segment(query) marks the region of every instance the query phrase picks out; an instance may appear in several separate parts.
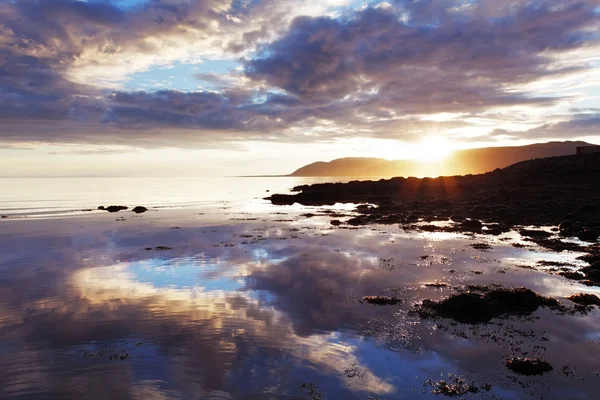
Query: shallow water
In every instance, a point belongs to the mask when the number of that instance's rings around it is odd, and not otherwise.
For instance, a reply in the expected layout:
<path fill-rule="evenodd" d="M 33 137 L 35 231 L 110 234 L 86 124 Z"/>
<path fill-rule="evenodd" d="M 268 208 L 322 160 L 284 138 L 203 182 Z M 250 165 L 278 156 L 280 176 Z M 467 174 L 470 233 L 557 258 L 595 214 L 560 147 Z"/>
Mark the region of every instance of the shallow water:
<path fill-rule="evenodd" d="M 563 315 L 541 308 L 531 317 L 493 320 L 490 324 L 471 326 L 444 320 L 424 320 L 410 312 L 422 299 L 442 299 L 465 285 L 494 283 L 510 286 L 525 286 L 540 294 L 560 298 L 581 291 L 600 294 L 599 288 L 582 286 L 535 266 L 538 260 L 571 262 L 577 268 L 576 253 L 551 253 L 530 245 L 522 249 L 510 245 L 521 240 L 515 233 L 494 238 L 443 233 L 406 232 L 397 226 L 332 227 L 330 219 L 348 219 L 324 214 L 323 209 L 350 215 L 352 207 L 275 207 L 262 200 L 266 190 L 282 191 L 302 181 L 257 178 L 252 182 L 239 178 L 226 184 L 196 186 L 164 181 L 148 188 L 141 181 L 118 186 L 90 182 L 67 191 L 61 204 L 58 184 L 38 182 L 20 205 L 16 193 L 1 199 L 19 210 L 0 222 L 0 398 L 181 399 L 310 399 L 306 384 L 316 384 L 324 399 L 399 399 L 436 397 L 427 381 L 445 379 L 451 373 L 479 386 L 491 383 L 491 388 L 469 396 L 476 398 L 594 399 L 600 386 L 600 316 L 597 310 L 585 315 Z M 536 356 L 549 361 L 555 370 L 541 377 L 521 377 L 507 370 L 503 363 L 510 356 Z M 151 210 L 144 214 L 66 211 L 89 208 L 102 204 L 148 205 Z M 376 306 L 360 301 L 366 295 L 391 295 L 403 300 L 396 306 Z M 446 282 L 448 287 L 435 289 L 424 285 L 429 282 Z M 493 248 L 479 251 L 471 245 L 486 242 Z M 87 185 L 98 185 L 98 192 L 87 192 Z M 48 185 L 58 189 L 51 194 L 43 194 Z M 307 212 L 318 214 L 310 219 L 300 215 Z"/>

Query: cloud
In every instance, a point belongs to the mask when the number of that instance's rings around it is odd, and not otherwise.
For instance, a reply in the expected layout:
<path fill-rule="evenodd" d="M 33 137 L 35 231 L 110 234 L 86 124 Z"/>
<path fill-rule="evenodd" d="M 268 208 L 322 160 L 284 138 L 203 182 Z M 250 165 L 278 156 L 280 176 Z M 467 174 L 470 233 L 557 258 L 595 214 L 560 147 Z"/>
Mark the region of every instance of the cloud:
<path fill-rule="evenodd" d="M 345 20 L 329 18 L 297 18 L 285 36 L 263 48 L 264 56 L 246 62 L 246 74 L 308 100 L 333 100 L 349 96 L 365 99 L 368 105 L 386 107 L 401 112 L 418 112 L 469 111 L 496 106 L 549 103 L 557 99 L 535 97 L 514 89 L 520 85 L 546 77 L 574 72 L 586 65 L 556 70 L 552 59 L 542 53 L 571 50 L 591 43 L 596 37 L 585 29 L 598 24 L 592 4 L 578 3 L 554 11 L 549 1 L 537 7 L 523 7 L 513 14 L 492 20 L 439 9 L 439 17 L 420 15 L 422 1 L 406 4 L 406 8 L 368 8 Z M 402 11 L 408 11 L 408 21 L 402 20 Z"/>
<path fill-rule="evenodd" d="M 273 0 L 258 2 L 212 0 L 200 2 L 148 1 L 124 10 L 107 1 L 98 2 L 25 0 L 0 3 L 0 141 L 10 145 L 29 142 L 54 143 L 117 144 L 141 147 L 189 146 L 245 140 L 311 141 L 361 136 L 414 140 L 430 130 L 457 129 L 467 124 L 459 119 L 433 122 L 424 117 L 437 113 L 480 114 L 515 106 L 541 109 L 559 104 L 568 97 L 562 93 L 541 94 L 525 87 L 551 78 L 579 75 L 593 68 L 589 60 L 576 54 L 599 45 L 597 15 L 594 1 L 563 2 L 551 0 L 498 2 L 483 0 L 466 5 L 456 0 L 428 1 L 403 1 L 351 11 L 323 14 L 341 1 L 283 3 Z M 175 62 L 194 62 L 215 56 L 231 58 L 242 56 L 243 73 L 201 74 L 195 76 L 213 85 L 213 90 L 183 92 L 170 90 L 129 92 L 118 86 L 131 73 Z"/>
<path fill-rule="evenodd" d="M 510 131 L 502 129 L 496 129 L 489 135 L 495 137 L 500 136 L 513 137 L 527 139 L 551 139 L 562 138 L 568 135 L 573 138 L 582 137 L 597 136 L 600 131 L 600 113 L 594 113 L 573 114 L 572 119 L 559 122 L 544 124 L 528 130 L 522 131 Z"/>

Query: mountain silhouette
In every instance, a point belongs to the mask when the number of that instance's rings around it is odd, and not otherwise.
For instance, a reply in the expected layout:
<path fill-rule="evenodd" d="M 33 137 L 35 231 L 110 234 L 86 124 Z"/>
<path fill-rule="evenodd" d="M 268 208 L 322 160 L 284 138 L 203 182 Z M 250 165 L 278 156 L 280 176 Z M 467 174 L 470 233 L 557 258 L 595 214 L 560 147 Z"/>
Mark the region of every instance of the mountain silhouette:
<path fill-rule="evenodd" d="M 455 151 L 444 160 L 427 162 L 414 160 L 389 160 L 377 158 L 342 158 L 333 160 L 329 162 L 315 162 L 302 167 L 293 172 L 290 176 L 309 177 L 359 177 L 428 176 L 478 174 L 509 166 L 518 162 L 532 159 L 575 154 L 577 147 L 592 145 L 581 141 L 567 141 L 563 142 L 550 142 L 521 146 L 480 148 Z"/>

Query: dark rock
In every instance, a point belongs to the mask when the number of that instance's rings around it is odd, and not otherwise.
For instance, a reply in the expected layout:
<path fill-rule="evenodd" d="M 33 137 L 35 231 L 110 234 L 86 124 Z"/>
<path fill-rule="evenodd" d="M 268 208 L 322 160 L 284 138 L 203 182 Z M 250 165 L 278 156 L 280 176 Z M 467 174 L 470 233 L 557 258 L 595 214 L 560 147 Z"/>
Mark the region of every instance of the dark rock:
<path fill-rule="evenodd" d="M 583 204 L 578 210 L 579 212 L 584 213 L 593 213 L 596 211 L 596 207 L 594 205 L 590 204 Z"/>
<path fill-rule="evenodd" d="M 407 216 L 406 219 L 407 222 L 418 222 L 419 218 L 419 217 L 414 214 L 411 214 Z"/>
<path fill-rule="evenodd" d="M 559 304 L 556 300 L 540 296 L 526 288 L 517 288 L 513 289 L 501 288 L 482 293 L 470 292 L 458 294 L 441 301 L 424 300 L 418 309 L 418 313 L 424 317 L 440 317 L 453 319 L 459 322 L 472 324 L 489 322 L 492 318 L 514 315 L 529 315 L 542 306 L 553 308 L 558 308 Z"/>
<path fill-rule="evenodd" d="M 132 209 L 132 211 L 135 213 L 143 213 L 149 210 L 145 207 L 141 206 L 137 206 Z"/>
<path fill-rule="evenodd" d="M 569 220 L 564 220 L 566 221 L 562 221 L 559 225 L 558 228 L 560 232 L 564 232 L 567 231 L 573 227 L 574 225 L 573 221 Z"/>
<path fill-rule="evenodd" d="M 335 226 L 339 226 L 343 223 L 339 220 L 331 220 L 330 223 L 331 225 Z"/>
<path fill-rule="evenodd" d="M 577 280 L 581 280 L 585 279 L 585 276 L 582 274 L 578 272 L 572 271 L 561 271 L 563 272 L 559 272 L 558 274 L 568 279 Z"/>
<path fill-rule="evenodd" d="M 473 243 L 475 244 L 470 244 L 471 247 L 475 249 L 484 251 L 491 250 L 492 248 L 492 246 L 486 243 Z"/>
<path fill-rule="evenodd" d="M 362 204 L 357 206 L 356 211 L 360 213 L 368 213 L 374 208 L 371 206 L 366 204 Z"/>
<path fill-rule="evenodd" d="M 462 230 L 467 231 L 474 232 L 478 233 L 481 232 L 483 225 L 481 221 L 474 219 L 468 219 L 464 221 L 463 221 L 460 226 Z"/>
<path fill-rule="evenodd" d="M 537 375 L 542 375 L 553 370 L 553 367 L 548 362 L 541 360 L 537 358 L 527 358 L 515 357 L 507 360 L 506 365 L 510 370 L 518 374 L 530 376 Z"/>
<path fill-rule="evenodd" d="M 534 238 L 542 238 L 540 239 L 548 238 L 552 236 L 552 233 L 546 232 L 547 231 L 528 229 L 522 229 L 518 232 L 523 236 Z"/>
<path fill-rule="evenodd" d="M 596 305 L 600 306 L 600 298 L 597 296 L 592 294 L 588 294 L 580 293 L 581 294 L 572 295 L 566 298 L 576 303 L 582 305 L 588 306 L 592 305 Z"/>
<path fill-rule="evenodd" d="M 466 218 L 462 215 L 458 214 L 454 214 L 450 216 L 450 220 L 454 222 L 461 222 L 465 221 Z"/>
<path fill-rule="evenodd" d="M 384 296 L 364 296 L 363 301 L 370 304 L 385 305 L 394 305 L 400 302 L 401 300 L 394 297 Z"/>
<path fill-rule="evenodd" d="M 432 394 L 441 394 L 449 397 L 460 396 L 477 393 L 480 391 L 480 388 L 472 383 L 468 383 L 462 378 L 458 377 L 454 377 L 448 381 L 442 380 L 435 382 L 430 379 L 424 383 L 428 384 L 433 387 Z M 482 389 L 488 391 L 491 389 L 491 385 L 487 384 Z"/>
<path fill-rule="evenodd" d="M 107 207 L 101 206 L 98 207 L 98 210 L 103 210 L 107 211 L 111 213 L 117 212 L 122 210 L 126 210 L 129 208 L 126 206 L 116 205 L 112 205 Z"/>
<path fill-rule="evenodd" d="M 580 240 L 584 241 L 593 242 L 597 240 L 600 235 L 597 231 L 589 229 L 586 229 L 579 233 L 577 236 Z"/>
<path fill-rule="evenodd" d="M 430 283 L 425 283 L 424 286 L 429 287 L 437 288 L 441 288 L 448 287 L 448 284 L 443 282 L 428 282 Z"/>

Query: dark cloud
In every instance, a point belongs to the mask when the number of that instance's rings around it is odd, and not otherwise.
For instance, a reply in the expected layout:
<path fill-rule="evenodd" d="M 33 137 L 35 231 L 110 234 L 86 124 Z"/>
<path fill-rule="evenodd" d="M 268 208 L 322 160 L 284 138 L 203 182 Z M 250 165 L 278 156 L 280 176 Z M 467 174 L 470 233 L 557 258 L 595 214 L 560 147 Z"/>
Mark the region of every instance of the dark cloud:
<path fill-rule="evenodd" d="M 286 27 L 286 20 L 275 2 L 231 2 L 220 0 L 189 2 L 152 0 L 124 10 L 107 1 L 90 2 L 25 0 L 0 4 L 0 140 L 9 143 L 24 142 L 125 144 L 146 147 L 168 144 L 179 146 L 222 141 L 274 138 L 288 141 L 323 140 L 351 135 L 413 139 L 429 128 L 463 127 L 464 122 L 453 121 L 436 123 L 419 119 L 425 114 L 444 112 L 479 113 L 498 107 L 517 105 L 538 106 L 556 104 L 562 97 L 537 95 L 522 88 L 526 84 L 546 78 L 583 72 L 590 66 L 579 62 L 559 67 L 553 55 L 597 45 L 598 18 L 593 0 L 564 3 L 555 0 L 498 2 L 483 0 L 459 9 L 455 0 L 427 1 L 396 1 L 394 6 L 371 7 L 339 17 L 298 17 L 281 36 L 264 45 L 259 53 L 244 60 L 244 76 L 195 75 L 216 87 L 214 91 L 180 92 L 171 90 L 131 92 L 102 88 L 89 78 L 93 71 L 107 67 L 123 69 L 134 55 L 159 55 L 178 43 L 199 43 L 219 46 L 226 51 L 249 51 Z M 237 40 L 226 36 L 229 31 L 237 33 Z M 80 71 L 88 71 L 83 80 Z"/>
<path fill-rule="evenodd" d="M 534 97 L 514 87 L 546 77 L 573 72 L 582 67 L 556 68 L 553 60 L 543 53 L 577 49 L 596 40 L 594 35 L 586 29 L 598 22 L 591 2 L 580 2 L 558 9 L 551 8 L 558 2 L 545 2 L 541 4 L 524 6 L 509 15 L 491 19 L 461 14 L 456 16 L 447 10 L 426 7 L 429 13 L 423 13 L 423 2 L 412 2 L 399 9 L 369 8 L 346 20 L 328 18 L 297 18 L 286 35 L 263 49 L 263 57 L 249 60 L 246 65 L 247 76 L 281 88 L 306 100 L 334 100 L 348 96 L 359 96 L 365 99 L 369 107 L 387 108 L 404 113 L 469 111 L 504 105 L 550 103 L 558 99 Z M 401 20 L 403 10 L 409 13 Z"/>

